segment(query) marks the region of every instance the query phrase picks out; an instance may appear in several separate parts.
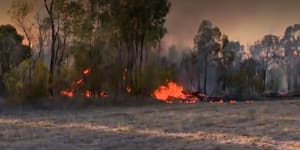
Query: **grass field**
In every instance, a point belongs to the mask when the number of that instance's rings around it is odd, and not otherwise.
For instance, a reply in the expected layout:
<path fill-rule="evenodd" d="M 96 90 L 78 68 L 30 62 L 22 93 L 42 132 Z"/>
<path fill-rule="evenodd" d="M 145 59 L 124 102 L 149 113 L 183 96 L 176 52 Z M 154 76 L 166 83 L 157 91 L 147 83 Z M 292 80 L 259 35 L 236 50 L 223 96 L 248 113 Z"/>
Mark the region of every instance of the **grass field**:
<path fill-rule="evenodd" d="M 121 149 L 130 150 L 135 149 L 139 150 L 144 149 L 150 150 L 159 149 L 181 150 L 185 149 L 216 150 L 252 150 L 261 149 L 296 150 L 300 149 L 300 101 L 289 101 L 285 100 L 281 101 L 256 102 L 252 104 L 241 103 L 233 104 L 212 104 L 204 103 L 188 105 L 158 105 L 138 107 L 108 107 L 90 108 L 82 110 L 57 110 L 53 111 L 22 109 L 16 110 L 3 110 L 0 119 L 0 149 L 31 149 L 51 149 L 55 150 L 64 149 L 99 149 L 112 150 Z"/>

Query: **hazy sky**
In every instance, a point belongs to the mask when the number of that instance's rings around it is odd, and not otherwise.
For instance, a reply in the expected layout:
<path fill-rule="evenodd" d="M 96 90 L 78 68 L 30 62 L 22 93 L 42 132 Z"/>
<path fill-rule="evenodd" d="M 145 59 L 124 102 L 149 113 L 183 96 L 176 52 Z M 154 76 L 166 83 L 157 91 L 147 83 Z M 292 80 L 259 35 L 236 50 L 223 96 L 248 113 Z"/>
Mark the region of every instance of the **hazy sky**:
<path fill-rule="evenodd" d="M 0 24 L 6 24 L 11 22 L 8 15 L 7 16 L 7 12 L 10 6 L 12 0 L 0 0 Z"/>
<path fill-rule="evenodd" d="M 210 20 L 232 39 L 239 40 L 244 44 L 251 43 L 262 38 L 266 33 L 271 33 L 282 36 L 286 27 L 300 22 L 300 0 L 171 0 L 172 4 L 172 7 L 167 19 L 168 34 L 165 39 L 168 45 L 176 43 L 176 45 L 191 46 L 193 45 L 193 39 L 198 29 L 201 20 L 206 19 Z"/>
<path fill-rule="evenodd" d="M 172 8 L 167 18 L 166 26 L 168 30 L 168 33 L 164 39 L 167 45 L 187 46 L 192 47 L 193 43 L 193 39 L 195 35 L 201 20 L 206 19 L 210 20 L 221 29 L 221 31 L 228 35 L 232 39 L 239 40 L 244 44 L 251 43 L 262 38 L 265 34 L 272 33 L 281 36 L 288 25 L 292 25 L 300 22 L 300 0 L 171 0 L 172 4 Z M 6 24 L 11 22 L 7 13 L 9 7 L 12 0 L 0 0 L 0 24 Z"/>

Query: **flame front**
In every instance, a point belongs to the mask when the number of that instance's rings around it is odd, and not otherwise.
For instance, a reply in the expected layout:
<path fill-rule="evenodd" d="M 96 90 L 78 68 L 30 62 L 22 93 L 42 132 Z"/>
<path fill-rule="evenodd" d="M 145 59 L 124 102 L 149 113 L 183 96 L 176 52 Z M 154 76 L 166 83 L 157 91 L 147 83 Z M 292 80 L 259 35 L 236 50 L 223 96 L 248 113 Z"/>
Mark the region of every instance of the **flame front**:
<path fill-rule="evenodd" d="M 170 98 L 174 98 L 185 99 L 186 97 L 183 93 L 183 87 L 181 85 L 177 85 L 177 84 L 173 82 L 170 82 L 166 85 L 168 86 L 161 86 L 157 89 L 154 91 L 153 95 L 158 99 L 162 101 L 166 101 Z"/>
<path fill-rule="evenodd" d="M 164 102 L 171 104 L 175 102 L 172 101 L 172 99 L 177 100 L 175 99 L 180 100 L 180 103 L 184 102 L 185 103 L 197 103 L 198 101 L 198 99 L 194 97 L 190 97 L 190 96 L 183 93 L 183 86 L 179 85 L 174 82 L 169 82 L 168 81 L 167 86 L 161 86 L 154 91 L 153 96 L 157 99 Z"/>

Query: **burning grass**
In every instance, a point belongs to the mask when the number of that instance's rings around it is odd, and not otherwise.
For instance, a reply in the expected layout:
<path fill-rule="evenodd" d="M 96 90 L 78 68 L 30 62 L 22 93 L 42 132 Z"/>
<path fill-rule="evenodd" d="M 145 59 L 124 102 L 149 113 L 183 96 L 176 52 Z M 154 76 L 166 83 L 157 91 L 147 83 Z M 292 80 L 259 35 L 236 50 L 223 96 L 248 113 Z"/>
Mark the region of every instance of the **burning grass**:
<path fill-rule="evenodd" d="M 0 120 L 0 149 L 126 149 L 190 149 L 228 149 L 232 150 L 249 149 L 280 149 L 291 150 L 300 149 L 300 101 L 279 101 L 269 102 L 241 103 L 238 102 L 234 105 L 227 103 L 222 104 L 224 105 L 205 103 L 190 105 L 182 105 L 178 104 L 170 105 L 156 105 L 144 107 L 116 107 L 87 109 L 83 110 L 56 111 L 10 110 L 3 110 Z"/>

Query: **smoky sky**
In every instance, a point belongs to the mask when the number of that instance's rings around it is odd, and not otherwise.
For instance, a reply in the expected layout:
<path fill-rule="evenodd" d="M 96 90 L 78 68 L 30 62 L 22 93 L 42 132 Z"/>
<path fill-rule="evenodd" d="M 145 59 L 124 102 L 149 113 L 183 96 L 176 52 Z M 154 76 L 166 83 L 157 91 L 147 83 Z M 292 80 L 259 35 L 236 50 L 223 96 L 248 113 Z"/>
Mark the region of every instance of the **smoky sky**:
<path fill-rule="evenodd" d="M 218 26 L 222 32 L 228 35 L 231 40 L 239 40 L 243 44 L 250 44 L 257 40 L 260 40 L 266 34 L 274 34 L 278 36 L 282 36 L 287 26 L 300 23 L 300 0 L 171 0 L 172 6 L 169 14 L 167 18 L 166 26 L 168 30 L 168 33 L 164 39 L 164 42 L 168 45 L 172 45 L 192 47 L 193 45 L 193 39 L 198 29 L 200 23 L 204 18 L 212 21 L 214 25 Z"/>
<path fill-rule="evenodd" d="M 170 0 L 172 4 L 171 9 L 167 18 L 166 25 L 168 32 L 163 41 L 167 46 L 174 45 L 184 47 L 193 47 L 193 39 L 200 23 L 204 18 L 212 21 L 214 25 L 218 26 L 222 32 L 228 35 L 231 40 L 239 40 L 243 44 L 250 44 L 257 40 L 259 40 L 266 34 L 274 34 L 278 36 L 282 36 L 286 27 L 300 22 L 300 0 Z M 12 23 L 7 12 L 10 6 L 12 0 L 0 0 L 0 24 Z"/>

